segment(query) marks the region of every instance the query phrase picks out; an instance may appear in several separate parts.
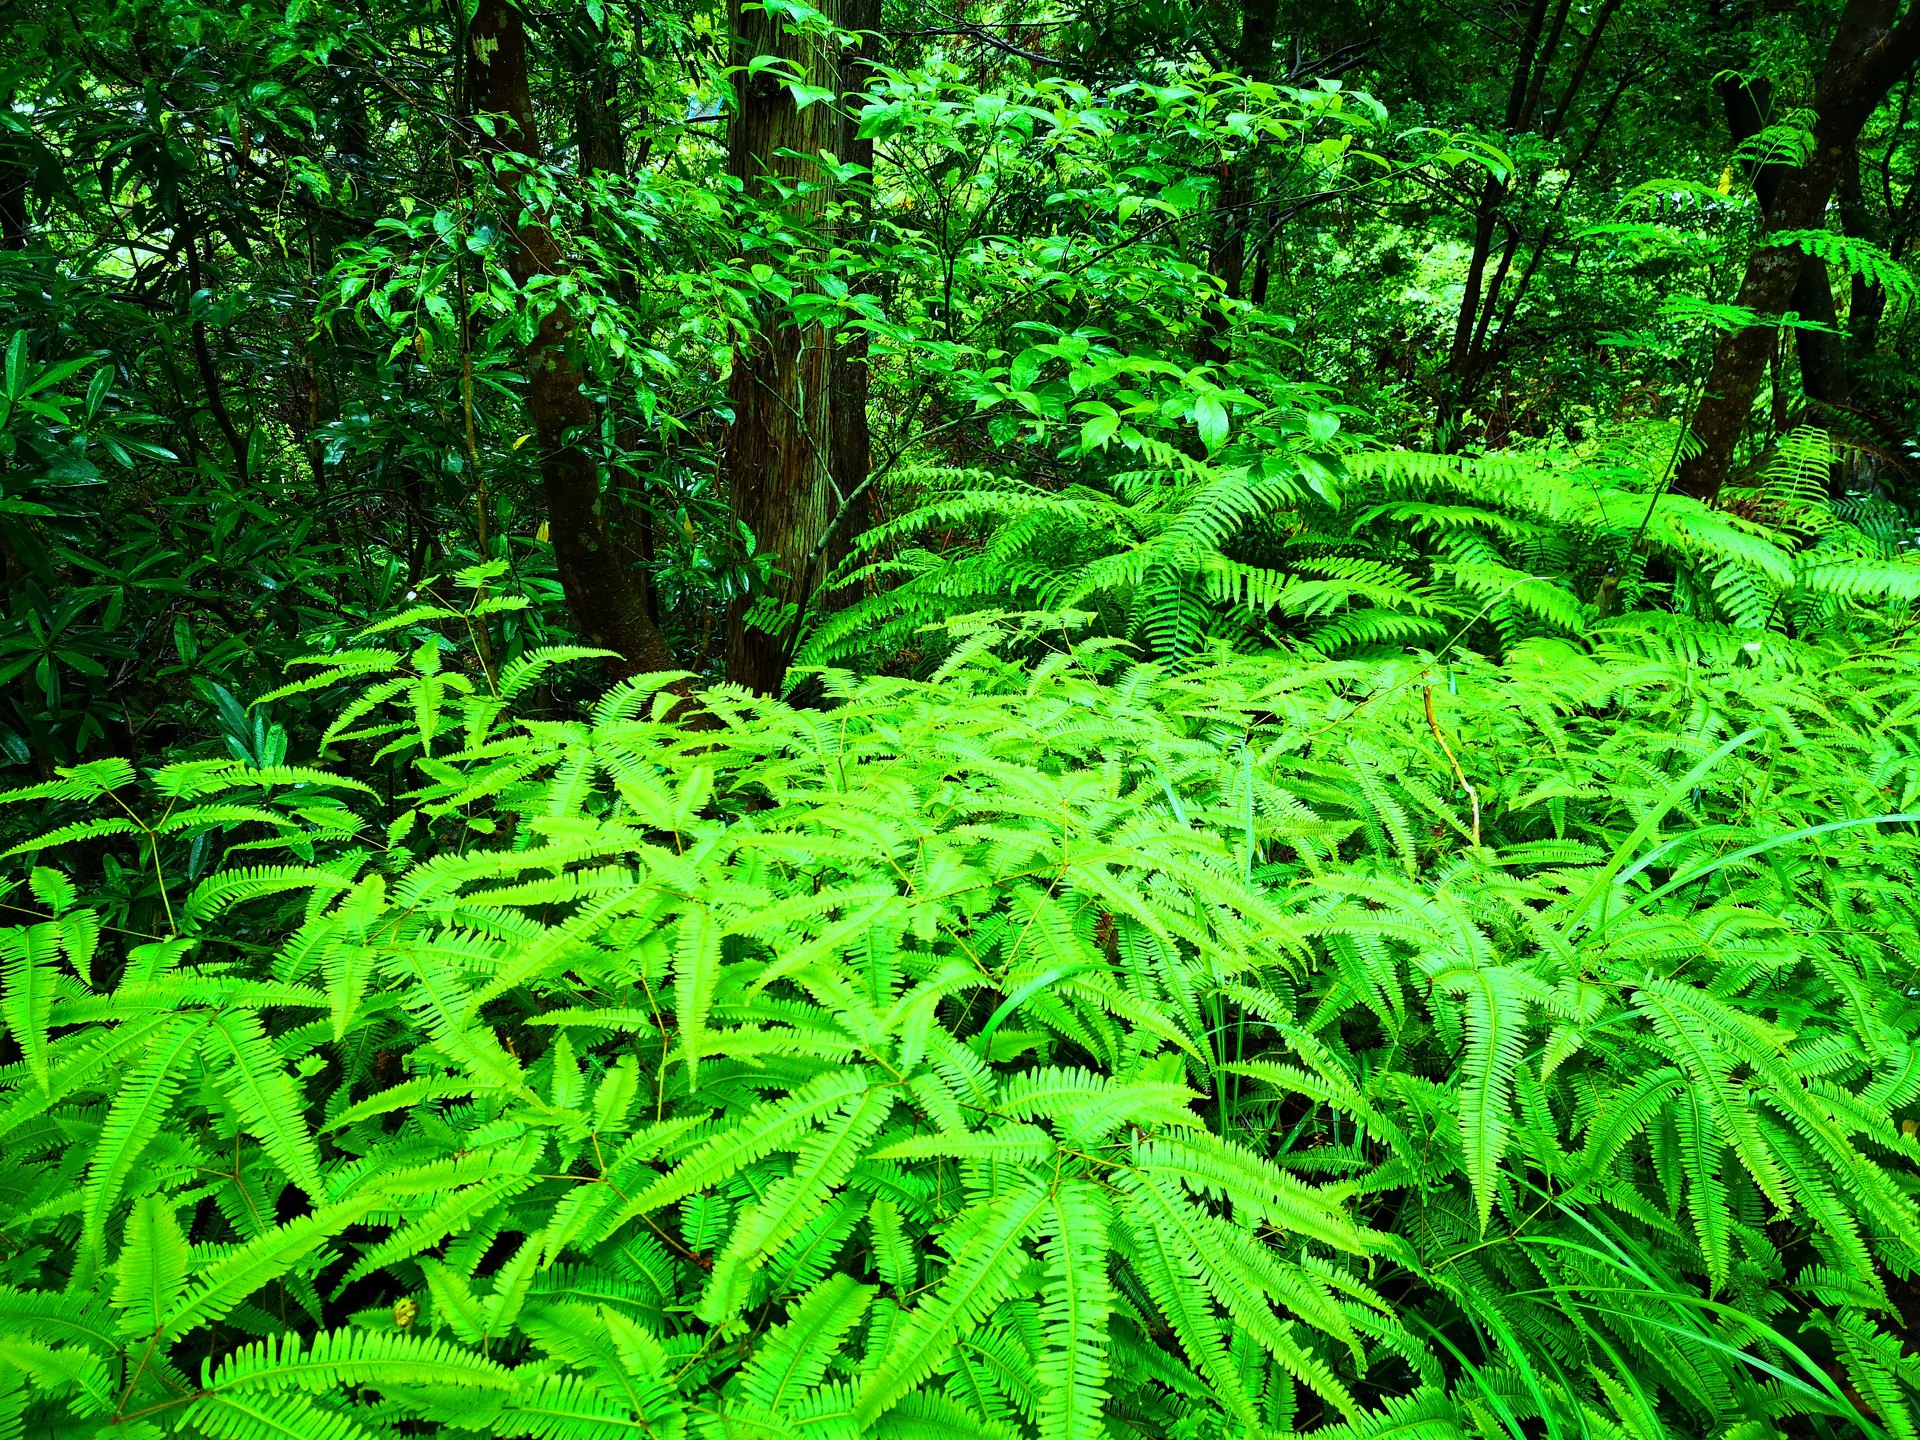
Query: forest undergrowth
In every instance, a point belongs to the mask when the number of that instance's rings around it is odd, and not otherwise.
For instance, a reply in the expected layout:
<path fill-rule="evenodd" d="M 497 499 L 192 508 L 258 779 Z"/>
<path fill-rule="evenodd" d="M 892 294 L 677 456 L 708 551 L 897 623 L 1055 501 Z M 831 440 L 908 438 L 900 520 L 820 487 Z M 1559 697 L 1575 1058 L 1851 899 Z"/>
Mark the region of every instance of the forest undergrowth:
<path fill-rule="evenodd" d="M 1357 661 L 1268 653 L 1158 666 L 1088 639 L 1014 657 L 1082 616 L 963 621 L 942 672 L 922 681 L 827 673 L 815 708 L 710 688 L 696 725 L 657 676 L 618 685 L 575 722 L 520 718 L 515 708 L 565 652 L 531 655 L 492 677 L 431 644 L 327 656 L 305 681 L 357 687 L 316 766 L 93 761 L 4 798 L 69 820 L 25 843 L 40 920 L 5 931 L 6 1021 L 22 1057 L 5 1072 L 6 1356 L 28 1433 L 358 1436 L 471 1430 L 504 1435 L 1186 1436 L 1732 1433 L 1912 1433 L 1914 1274 L 1920 1007 L 1911 994 L 1920 732 L 1914 642 L 1787 643 L 1682 653 L 1661 623 L 1616 620 L 1590 641 Z M 407 757 L 417 788 L 388 800 L 356 777 L 375 748 Z M 110 864 L 79 884 L 44 861 L 84 845 Z M 243 821 L 262 836 L 207 865 L 203 837 Z M 452 610 L 427 619 L 463 639 L 487 623 Z"/>

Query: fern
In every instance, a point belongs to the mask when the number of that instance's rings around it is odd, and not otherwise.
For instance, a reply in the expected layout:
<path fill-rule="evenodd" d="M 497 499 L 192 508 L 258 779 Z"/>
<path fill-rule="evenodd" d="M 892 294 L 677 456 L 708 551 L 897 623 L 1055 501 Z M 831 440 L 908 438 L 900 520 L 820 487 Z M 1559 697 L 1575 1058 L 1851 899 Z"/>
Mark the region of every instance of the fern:
<path fill-rule="evenodd" d="M 1901 957 L 1916 941 L 1910 889 L 1920 749 L 1906 643 L 1862 646 L 1635 617 L 1568 639 L 1509 595 L 1505 658 L 1214 654 L 1171 667 L 1121 661 L 1100 641 L 1046 651 L 1013 619 L 965 626 L 939 680 L 824 678 L 822 711 L 714 691 L 718 728 L 682 728 L 638 686 L 583 723 L 524 722 L 445 688 L 401 847 L 374 855 L 340 829 L 300 865 L 253 867 L 242 854 L 177 894 L 206 916 L 162 942 L 119 935 L 49 868 L 8 953 L 48 983 L 7 1002 L 22 1058 L 0 1074 L 8 1229 L 43 1258 L 0 1293 L 1 1369 L 32 1421 L 141 1412 L 163 1434 L 396 1436 L 434 1427 L 556 1437 L 691 1433 L 1065 1436 L 1260 1425 L 1335 1436 L 1650 1424 L 1704 1440 L 1744 1412 L 1842 1415 L 1817 1350 L 1882 1414 L 1911 1382 L 1884 1318 L 1897 1269 L 1920 1255 L 1919 1142 L 1895 1123 L 1920 1095 Z M 1456 813 L 1435 725 L 1480 790 L 1481 845 Z M 187 831 L 128 840 L 137 864 L 180 874 Z M 1814 508 L 1815 447 L 1775 488 L 1777 503 Z M 126 775 L 108 807 L 212 781 Z M 1427 527 L 1516 541 L 1520 527 L 1463 520 L 1456 500 Z M 367 725 L 405 725 L 421 694 L 394 692 L 361 712 Z M 1435 456 L 1415 468 L 1489 486 L 1495 469 Z M 1357 556 L 1322 570 L 1355 586 L 1387 583 Z"/>

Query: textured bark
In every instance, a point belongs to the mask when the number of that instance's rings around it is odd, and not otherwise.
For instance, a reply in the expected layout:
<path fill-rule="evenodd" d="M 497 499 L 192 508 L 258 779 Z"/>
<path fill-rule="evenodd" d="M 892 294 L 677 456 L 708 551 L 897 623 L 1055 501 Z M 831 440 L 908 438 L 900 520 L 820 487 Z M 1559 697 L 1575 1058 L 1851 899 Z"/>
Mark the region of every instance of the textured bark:
<path fill-rule="evenodd" d="M 583 182 L 601 175 L 623 177 L 629 172 L 619 70 L 607 61 L 608 27 L 583 5 L 575 14 L 571 31 L 572 73 L 575 91 L 572 121 L 577 170 Z M 648 479 L 624 464 L 609 476 L 604 503 L 608 529 L 621 565 L 632 574 L 649 621 L 658 627 L 661 615 L 652 571 L 656 553 L 653 510 L 645 501 Z M 615 442 L 624 456 L 637 451 L 641 442 L 641 426 L 631 409 L 619 419 Z M 636 299 L 629 275 L 622 270 L 611 281 L 616 298 L 630 307 Z M 635 492 L 641 492 L 641 504 L 631 502 Z"/>
<path fill-rule="evenodd" d="M 1781 232 L 1824 227 L 1826 212 L 1862 126 L 1889 91 L 1920 59 L 1920 7 L 1897 19 L 1897 0 L 1848 0 L 1815 91 L 1813 149 L 1805 164 L 1785 171 L 1763 225 L 1760 243 L 1750 256 L 1736 303 L 1758 315 L 1761 322 L 1725 336 L 1717 345 L 1709 378 L 1691 426 L 1698 449 L 1682 465 L 1674 481 L 1676 491 L 1711 503 L 1724 483 L 1775 342 L 1778 318 L 1792 307 L 1802 271 L 1802 251 L 1772 241 Z"/>
<path fill-rule="evenodd" d="M 574 134 L 578 168 L 582 176 L 597 174 L 623 175 L 626 167 L 618 72 L 605 58 L 606 29 L 583 8 L 574 21 L 576 28 Z"/>
<path fill-rule="evenodd" d="M 1811 400 L 1842 409 L 1850 403 L 1851 385 L 1845 341 L 1837 331 L 1837 316 L 1827 264 L 1816 257 L 1803 257 L 1789 307 L 1803 319 L 1825 326 L 1827 330 L 1799 329 L 1794 332 L 1803 388 Z M 1748 83 L 1730 76 L 1719 85 L 1735 147 L 1760 133 L 1768 122 L 1772 98 L 1772 84 L 1764 79 Z M 1771 214 L 1791 167 L 1777 162 L 1751 167 L 1749 175 L 1764 217 Z"/>
<path fill-rule="evenodd" d="M 734 514 L 781 573 L 770 582 L 773 596 L 783 604 L 806 607 L 821 573 L 829 567 L 846 496 L 834 463 L 860 467 L 865 448 L 864 359 L 855 383 L 852 363 L 818 322 L 796 327 L 780 307 L 768 306 L 751 337 L 736 349 L 729 383 L 733 419 L 723 459 Z M 766 69 L 752 75 L 736 70 L 729 126 L 729 170 L 749 196 L 770 197 L 773 179 L 805 188 L 780 204 L 780 215 L 795 232 L 818 231 L 835 193 L 833 178 L 817 164 L 777 153 L 786 149 L 811 158 L 846 139 L 839 107 L 823 102 L 800 108 L 783 82 Z M 734 65 L 765 55 L 784 57 L 809 85 L 842 91 L 848 88 L 850 65 L 815 40 L 789 33 L 774 15 L 733 2 Z M 791 623 L 775 633 L 745 625 L 749 599 L 742 596 L 728 614 L 727 677 L 762 693 L 776 693 L 785 678 L 795 628 Z M 858 24 L 861 0 L 833 0 L 819 8 L 842 27 Z"/>
<path fill-rule="evenodd" d="M 1875 220 L 1863 189 L 1859 148 L 1856 144 L 1840 182 L 1838 204 L 1843 234 L 1880 244 L 1896 262 L 1905 259 L 1920 220 L 1920 183 L 1910 184 L 1903 199 L 1895 204 L 1889 159 L 1883 159 L 1881 166 L 1886 208 L 1884 221 Z M 1868 356 L 1876 349 L 1888 305 L 1886 289 L 1861 275 L 1852 276 L 1848 323 L 1849 341 L 1855 354 Z M 1907 126 L 1913 89 L 1910 79 L 1902 98 L 1902 104 L 1886 147 L 1893 152 Z"/>
<path fill-rule="evenodd" d="M 528 407 L 539 449 L 543 491 L 556 564 L 572 616 L 592 642 L 621 655 L 616 671 L 625 674 L 676 668 L 674 658 L 647 612 L 642 593 L 612 545 L 605 519 L 598 466 L 574 436 L 594 422 L 594 411 L 582 389 L 583 376 L 567 345 L 575 322 L 570 309 L 561 302 L 542 319 L 525 355 Z M 539 158 L 540 150 L 528 80 L 526 37 L 522 15 L 508 0 L 482 0 L 470 26 L 467 64 L 469 92 L 475 112 L 502 117 L 487 147 L 496 180 L 515 205 L 527 168 L 520 162 Z M 543 214 L 528 204 L 517 222 L 509 224 L 508 268 L 519 286 L 539 276 L 564 274 L 565 260 Z"/>

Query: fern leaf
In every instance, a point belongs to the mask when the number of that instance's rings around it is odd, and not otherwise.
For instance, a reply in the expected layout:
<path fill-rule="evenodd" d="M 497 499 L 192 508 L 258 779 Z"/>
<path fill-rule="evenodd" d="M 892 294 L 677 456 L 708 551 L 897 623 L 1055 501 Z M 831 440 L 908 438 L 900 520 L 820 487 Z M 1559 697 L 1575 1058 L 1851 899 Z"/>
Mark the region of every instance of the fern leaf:
<path fill-rule="evenodd" d="M 720 958 L 721 932 L 706 908 L 695 905 L 682 914 L 674 970 L 675 1014 L 680 1033 L 680 1048 L 686 1062 L 689 1088 L 697 1083 L 698 1064 L 704 1049 L 706 1020 L 717 980 Z"/>
<path fill-rule="evenodd" d="M 258 1389 L 276 1393 L 292 1387 L 320 1395 L 341 1387 L 364 1386 L 384 1391 L 413 1385 L 509 1392 L 513 1385 L 512 1372 L 497 1362 L 434 1337 L 387 1331 L 345 1329 L 320 1332 L 305 1344 L 296 1332 L 271 1337 L 235 1349 L 202 1377 L 208 1391 L 237 1392 Z"/>
<path fill-rule="evenodd" d="M 861 1383 L 854 1410 L 856 1423 L 869 1427 L 902 1399 L 939 1364 L 958 1333 L 984 1319 L 1008 1294 L 1027 1260 L 1023 1242 L 1041 1222 L 1050 1197 L 1046 1186 L 1031 1182 L 982 1203 L 969 1228 L 969 1243 L 961 1248 L 945 1278 L 909 1314 L 893 1335 L 884 1361 Z"/>
<path fill-rule="evenodd" d="M 865 1092 L 835 1120 L 823 1126 L 798 1153 L 792 1172 L 775 1183 L 761 1200 L 737 1221 L 725 1248 L 717 1259 L 696 1313 L 711 1324 L 734 1317 L 747 1299 L 745 1279 L 817 1214 L 821 1205 L 861 1159 L 869 1141 L 893 1109 L 893 1095 L 885 1090 Z"/>
<path fill-rule="evenodd" d="M 1508 1144 L 1514 1078 L 1523 1050 L 1527 989 L 1524 978 L 1505 968 L 1487 967 L 1448 977 L 1437 983 L 1464 995 L 1467 1043 L 1460 1084 L 1460 1131 L 1468 1178 L 1473 1188 L 1480 1227 L 1483 1232 L 1490 1218 L 1500 1166 Z"/>
<path fill-rule="evenodd" d="M 135 1162 L 169 1116 L 187 1063 L 200 1046 L 204 1022 L 182 1018 L 169 1020 L 148 1042 L 141 1057 L 126 1076 L 114 1096 L 91 1157 L 82 1196 L 83 1236 L 96 1254 L 104 1248 L 105 1223 Z"/>
<path fill-rule="evenodd" d="M 0 930 L 0 1020 L 21 1050 L 35 1082 L 45 1091 L 48 1083 L 48 1038 L 62 926 L 56 922 Z"/>
<path fill-rule="evenodd" d="M 1040 1440 L 1099 1440 L 1107 1433 L 1104 1416 L 1107 1377 L 1106 1328 L 1112 1301 L 1108 1272 L 1109 1206 L 1105 1193 L 1088 1181 L 1068 1178 L 1057 1189 L 1041 1225 L 1046 1274 L 1040 1323 L 1047 1342 L 1035 1367 L 1041 1393 Z"/>
<path fill-rule="evenodd" d="M 279 1278 L 340 1233 L 363 1218 L 377 1201 L 370 1196 L 328 1205 L 268 1231 L 259 1237 L 198 1264 L 190 1287 L 167 1317 L 161 1331 L 162 1339 L 175 1340 L 197 1326 L 220 1319 L 260 1289 Z"/>
<path fill-rule="evenodd" d="M 777 1149 L 792 1148 L 815 1123 L 869 1088 L 870 1080 L 865 1070 L 856 1067 L 822 1074 L 781 1101 L 760 1106 L 708 1142 L 626 1203 L 609 1223 L 611 1228 L 720 1182 Z"/>
<path fill-rule="evenodd" d="M 227 1095 L 248 1131 L 253 1134 L 284 1173 L 312 1198 L 323 1194 L 317 1148 L 302 1113 L 304 1108 L 299 1092 L 276 1056 L 256 1016 L 245 1012 L 229 1012 L 213 1019 L 203 1044 L 208 1060 L 222 1071 Z"/>
<path fill-rule="evenodd" d="M 214 1440 L 375 1440 L 375 1435 L 346 1413 L 325 1410 L 304 1396 L 292 1395 L 212 1393 L 197 1399 L 184 1414 L 187 1422 Z"/>
<path fill-rule="evenodd" d="M 188 1244 L 175 1216 L 173 1203 L 163 1195 L 153 1194 L 136 1201 L 127 1220 L 122 1248 L 115 1265 L 117 1280 L 114 1303 L 121 1311 L 120 1329 L 128 1338 L 158 1335 L 185 1287 L 189 1261 Z"/>
<path fill-rule="evenodd" d="M 785 1411 L 790 1401 L 821 1382 L 830 1360 L 846 1334 L 865 1313 L 875 1291 L 843 1275 L 834 1275 L 813 1288 L 790 1309 L 786 1322 L 770 1332 L 738 1379 L 743 1397 L 777 1415 Z"/>

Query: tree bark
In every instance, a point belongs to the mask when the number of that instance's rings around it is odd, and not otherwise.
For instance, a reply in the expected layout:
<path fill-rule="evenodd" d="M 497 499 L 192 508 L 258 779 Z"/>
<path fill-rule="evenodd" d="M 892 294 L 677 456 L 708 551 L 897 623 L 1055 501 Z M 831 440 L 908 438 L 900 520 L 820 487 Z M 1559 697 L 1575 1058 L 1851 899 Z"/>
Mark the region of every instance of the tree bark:
<path fill-rule="evenodd" d="M 765 303 L 753 334 L 736 348 L 728 389 L 734 416 L 722 458 L 734 514 L 779 571 L 769 582 L 772 599 L 794 607 L 793 618 L 771 630 L 747 626 L 746 616 L 754 597 L 739 597 L 729 609 L 727 677 L 760 693 L 776 693 L 783 683 L 801 615 L 821 574 L 832 567 L 851 475 L 864 476 L 867 449 L 864 356 L 857 363 L 818 321 L 794 325 L 784 304 Z M 838 104 L 817 102 L 801 108 L 784 81 L 766 68 L 751 76 L 744 68 L 755 56 L 781 56 L 806 85 L 844 92 L 852 67 L 815 38 L 794 34 L 767 10 L 732 1 L 734 96 L 729 122 L 729 172 L 799 244 L 827 243 L 823 222 L 837 189 L 832 174 L 814 161 L 777 153 L 785 149 L 810 158 L 848 139 Z M 839 27 L 856 26 L 869 7 L 860 0 L 831 0 L 821 11 Z M 784 199 L 777 197 L 775 180 L 792 189 Z"/>
<path fill-rule="evenodd" d="M 1800 318 L 1829 328 L 1824 330 L 1800 329 L 1794 333 L 1803 389 L 1810 399 L 1833 408 L 1846 408 L 1852 395 L 1846 346 L 1837 328 L 1837 316 L 1827 264 L 1817 257 L 1804 256 L 1789 306 Z M 1730 76 L 1719 85 L 1732 139 L 1736 147 L 1761 133 L 1768 121 L 1774 87 L 1765 78 L 1749 83 Z M 1749 174 L 1764 217 L 1771 214 L 1791 167 L 1775 161 L 1752 166 Z"/>
<path fill-rule="evenodd" d="M 574 83 L 573 138 L 578 173 L 584 185 L 597 175 L 624 177 L 629 173 L 619 69 L 608 60 L 609 27 L 583 4 L 574 15 L 571 33 Z M 621 564 L 632 573 L 649 621 L 657 627 L 661 620 L 652 567 L 656 556 L 654 518 L 646 477 L 622 462 L 608 477 L 605 503 L 608 529 Z M 629 409 L 617 422 L 616 443 L 624 458 L 639 449 L 641 428 L 635 413 Z M 621 270 L 610 282 L 617 299 L 630 306 L 636 301 L 629 273 Z M 631 503 L 635 491 L 641 492 L 641 504 Z"/>
<path fill-rule="evenodd" d="M 1750 256 L 1736 303 L 1758 317 L 1756 323 L 1722 337 L 1716 348 L 1711 370 L 1691 427 L 1698 448 L 1681 466 L 1673 484 L 1679 492 L 1712 503 L 1724 483 L 1774 344 L 1778 320 L 1793 304 L 1803 269 L 1801 250 L 1774 240 L 1781 232 L 1824 228 L 1827 208 L 1862 127 L 1887 94 L 1920 58 L 1920 5 L 1898 17 L 1898 0 L 1848 0 L 1815 90 L 1813 149 L 1805 163 L 1785 171 L 1764 222 L 1759 244 Z"/>
<path fill-rule="evenodd" d="M 604 51 L 609 38 L 606 27 L 583 6 L 576 16 L 575 77 L 578 88 L 575 96 L 573 124 L 578 169 L 582 178 L 595 174 L 624 175 L 626 164 L 618 70 L 606 60 Z"/>
<path fill-rule="evenodd" d="M 528 407 L 540 453 L 542 485 L 556 564 L 570 611 L 587 638 L 622 657 L 613 669 L 620 675 L 676 668 L 674 658 L 648 614 L 640 588 L 618 558 L 605 519 L 598 466 L 576 436 L 596 418 L 582 387 L 583 375 L 567 344 L 575 323 L 570 307 L 560 300 L 543 316 L 525 354 Z M 519 219 L 509 221 L 508 268 L 517 286 L 525 287 L 537 277 L 564 275 L 567 266 L 545 214 L 520 194 L 529 166 L 541 153 L 530 92 L 524 19 L 511 0 L 482 0 L 469 28 L 467 75 L 474 111 L 495 116 L 495 133 L 485 145 L 495 178 L 511 206 L 521 204 Z"/>

